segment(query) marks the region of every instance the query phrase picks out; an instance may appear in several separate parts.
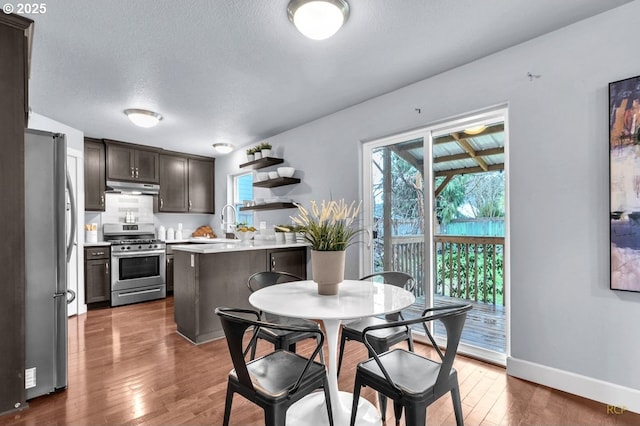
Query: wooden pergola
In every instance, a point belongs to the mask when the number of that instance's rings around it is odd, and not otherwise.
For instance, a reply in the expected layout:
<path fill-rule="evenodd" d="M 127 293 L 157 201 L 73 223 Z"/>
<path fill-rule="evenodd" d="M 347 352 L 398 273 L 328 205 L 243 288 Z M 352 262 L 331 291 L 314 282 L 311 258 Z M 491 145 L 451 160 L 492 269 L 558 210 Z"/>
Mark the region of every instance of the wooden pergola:
<path fill-rule="evenodd" d="M 504 170 L 504 122 L 489 124 L 475 131 L 470 130 L 454 132 L 434 138 L 432 151 L 433 160 L 434 198 L 438 196 L 451 180 L 457 175 L 498 171 Z M 387 147 L 383 155 L 383 165 L 381 169 L 384 175 L 384 217 L 391 217 L 391 151 L 417 169 L 424 180 L 424 140 L 421 138 L 404 142 Z M 385 239 L 384 253 L 391 253 L 391 239 Z M 391 235 L 391 224 L 386 221 L 383 226 L 385 235 Z M 384 262 L 386 267 L 390 267 L 391 260 L 385 256 Z M 416 190 L 422 192 L 421 184 L 415 183 Z M 445 178 L 436 185 L 435 181 L 439 178 Z"/>

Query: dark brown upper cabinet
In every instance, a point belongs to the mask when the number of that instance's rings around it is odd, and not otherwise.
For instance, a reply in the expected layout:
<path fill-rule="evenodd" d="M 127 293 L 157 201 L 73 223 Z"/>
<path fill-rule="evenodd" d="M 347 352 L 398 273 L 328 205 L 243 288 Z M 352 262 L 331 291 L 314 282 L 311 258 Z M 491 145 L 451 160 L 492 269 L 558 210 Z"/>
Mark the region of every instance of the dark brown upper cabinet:
<path fill-rule="evenodd" d="M 159 183 L 160 178 L 159 154 L 157 151 L 135 147 L 125 144 L 105 140 L 106 147 L 107 167 L 107 179 L 110 180 L 140 182 L 141 183 Z"/>
<path fill-rule="evenodd" d="M 90 138 L 86 137 L 84 143 L 84 176 L 85 208 L 86 211 L 105 211 L 105 146 L 102 140 Z"/>
<path fill-rule="evenodd" d="M 159 159 L 160 169 L 160 191 L 158 197 L 158 211 L 163 212 L 187 212 L 189 207 L 188 184 L 188 159 L 182 156 L 161 154 Z"/>
<path fill-rule="evenodd" d="M 214 159 L 199 159 L 189 158 L 189 177 L 188 181 L 189 193 L 189 213 L 214 213 Z"/>
<path fill-rule="evenodd" d="M 161 212 L 184 213 L 214 213 L 214 160 L 207 158 L 194 158 L 177 154 L 160 154 L 160 191 L 158 198 L 157 210 Z"/>

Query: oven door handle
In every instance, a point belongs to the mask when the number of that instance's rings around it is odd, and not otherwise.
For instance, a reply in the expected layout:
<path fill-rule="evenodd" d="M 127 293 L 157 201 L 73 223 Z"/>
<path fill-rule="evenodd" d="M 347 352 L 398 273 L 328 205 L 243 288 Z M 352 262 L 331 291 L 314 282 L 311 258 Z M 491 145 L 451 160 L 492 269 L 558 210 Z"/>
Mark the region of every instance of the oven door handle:
<path fill-rule="evenodd" d="M 112 250 L 111 256 L 115 258 L 128 257 L 146 257 L 154 255 L 163 255 L 165 254 L 165 250 L 152 250 L 154 251 L 136 252 L 113 252 Z"/>
<path fill-rule="evenodd" d="M 125 297 L 138 295 L 142 294 L 155 293 L 159 292 L 163 289 L 159 288 L 142 290 L 137 290 L 126 292 L 120 292 L 119 295 L 121 297 Z"/>

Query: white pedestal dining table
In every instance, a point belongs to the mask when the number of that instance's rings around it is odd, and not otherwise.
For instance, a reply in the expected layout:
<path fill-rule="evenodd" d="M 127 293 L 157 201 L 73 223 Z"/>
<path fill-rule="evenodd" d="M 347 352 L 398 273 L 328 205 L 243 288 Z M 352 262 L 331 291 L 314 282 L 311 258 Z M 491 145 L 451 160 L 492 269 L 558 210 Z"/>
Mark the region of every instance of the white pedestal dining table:
<path fill-rule="evenodd" d="M 396 312 L 416 302 L 412 293 L 396 286 L 368 281 L 345 280 L 339 284 L 339 290 L 337 295 L 326 296 L 317 294 L 317 284 L 309 280 L 292 282 L 269 286 L 252 293 L 249 299 L 250 304 L 260 310 L 282 316 L 317 320 L 322 322 L 325 330 L 329 359 L 327 364 L 329 387 L 335 426 L 348 425 L 350 420 L 353 393 L 338 390 L 336 358 L 341 321 Z M 315 392 L 290 407 L 287 413 L 287 425 L 321 425 L 328 424 L 324 396 L 322 392 Z M 381 425 L 380 414 L 374 405 L 363 398 L 359 399 L 357 425 Z"/>

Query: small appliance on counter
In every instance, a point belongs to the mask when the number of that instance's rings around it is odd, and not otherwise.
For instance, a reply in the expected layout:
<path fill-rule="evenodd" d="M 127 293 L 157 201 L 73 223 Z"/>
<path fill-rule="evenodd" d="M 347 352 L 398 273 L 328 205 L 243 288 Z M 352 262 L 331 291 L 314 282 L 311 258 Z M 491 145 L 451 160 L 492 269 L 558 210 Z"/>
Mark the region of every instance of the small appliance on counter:
<path fill-rule="evenodd" d="M 166 245 L 164 241 L 155 238 L 155 227 L 153 223 L 139 223 L 135 224 L 119 223 L 105 223 L 103 227 L 104 240 L 111 242 L 111 307 L 158 299 L 166 297 Z"/>

